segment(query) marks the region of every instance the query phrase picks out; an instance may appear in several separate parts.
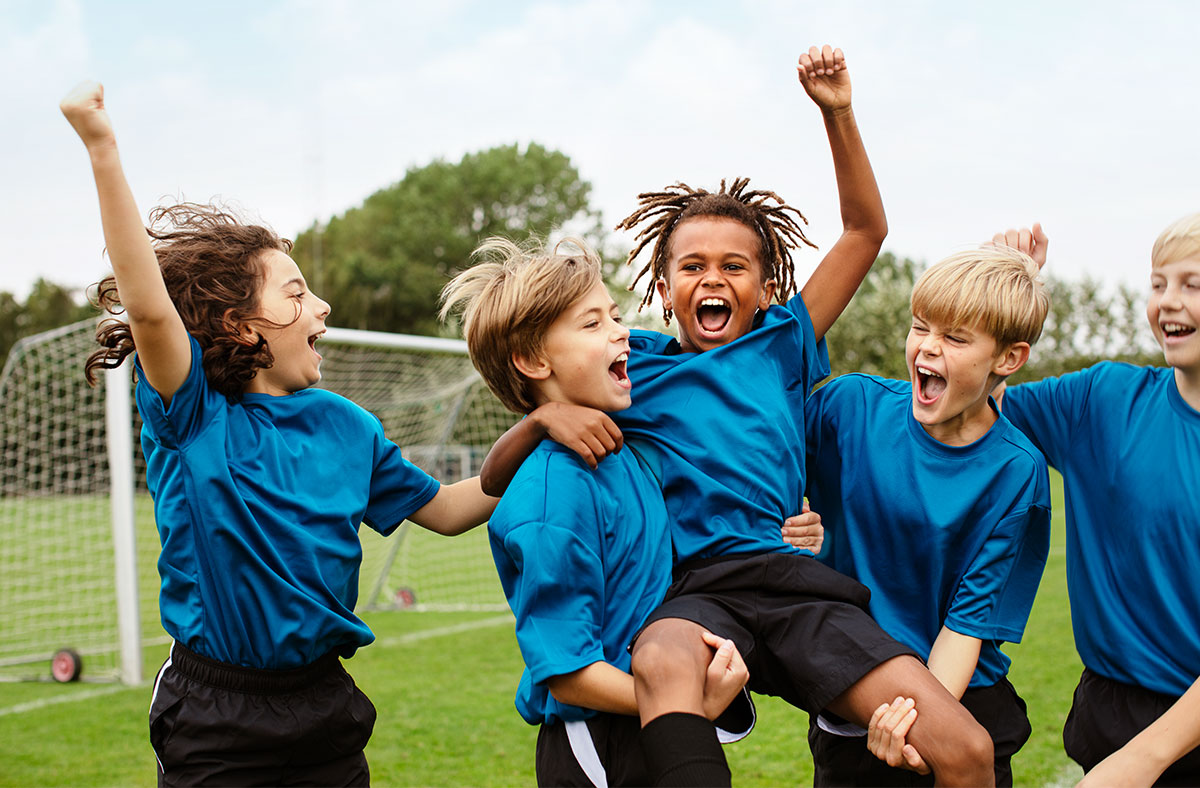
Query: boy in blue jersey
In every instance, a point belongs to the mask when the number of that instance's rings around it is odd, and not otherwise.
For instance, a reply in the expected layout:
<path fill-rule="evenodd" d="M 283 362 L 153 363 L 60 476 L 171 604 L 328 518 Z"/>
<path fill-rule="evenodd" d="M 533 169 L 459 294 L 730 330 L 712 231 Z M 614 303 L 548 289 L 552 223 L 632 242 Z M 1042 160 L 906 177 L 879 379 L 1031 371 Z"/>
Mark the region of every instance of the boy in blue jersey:
<path fill-rule="evenodd" d="M 1002 395 L 1003 413 L 1038 446 L 1064 479 L 1067 533 L 1067 578 L 1076 648 L 1085 667 L 1063 733 L 1067 753 L 1087 771 L 1082 785 L 1200 785 L 1200 593 L 1200 496 L 1200 298 L 1200 214 L 1189 215 L 1168 226 L 1152 248 L 1147 318 L 1168 366 L 1147 368 L 1109 361 L 1060 377 L 1009 387 Z M 1020 247 L 1044 262 L 1047 241 L 1035 225 L 1035 233 L 1011 231 L 995 240 Z"/>
<path fill-rule="evenodd" d="M 577 453 L 548 438 L 537 446 L 517 471 L 489 522 L 489 539 L 502 585 L 516 619 L 516 635 L 526 666 L 517 691 L 516 706 L 527 723 L 540 725 L 535 766 L 539 785 L 645 785 L 650 781 L 638 739 L 639 723 L 627 645 L 647 615 L 660 601 L 670 579 L 671 555 L 666 512 L 657 483 L 634 451 L 619 451 L 593 472 Z M 573 414 L 620 411 L 630 404 L 631 383 L 626 371 L 629 332 L 602 281 L 598 257 L 579 241 L 568 239 L 549 253 L 532 244 L 523 248 L 503 239 L 490 239 L 476 251 L 486 259 L 455 278 L 443 291 L 443 317 L 456 306 L 463 307 L 463 329 L 472 359 L 493 392 L 511 411 L 527 413 L 542 408 L 535 420 L 557 407 Z M 706 715 L 715 719 L 743 689 L 747 671 L 732 642 L 706 634 L 706 643 L 717 650 L 710 660 L 704 697 Z M 747 695 L 740 710 L 747 726 L 753 721 Z M 564 243 L 579 247 L 576 255 L 557 251 Z"/>
<path fill-rule="evenodd" d="M 809 500 L 826 527 L 820 561 L 871 588 L 870 613 L 888 633 L 924 657 L 931 671 L 989 732 L 994 743 L 996 784 L 1012 786 L 1011 757 L 1031 735 L 1024 704 L 1006 678 L 1009 661 L 999 648 L 1002 641 L 1019 642 L 1046 562 L 1049 540 L 1049 490 L 1045 458 L 996 409 L 989 396 L 996 384 L 1022 367 L 1039 335 L 1049 306 L 1033 259 L 1007 247 L 985 247 L 953 255 L 928 269 L 917 282 L 911 296 L 912 322 L 905 348 L 909 382 L 858 374 L 843 375 L 814 392 L 805 405 Z M 815 769 L 815 785 L 923 785 L 933 781 L 876 759 L 866 747 L 866 731 L 825 714 L 812 718 L 809 734 Z"/>
<path fill-rule="evenodd" d="M 88 378 L 134 354 L 148 484 L 162 545 L 160 609 L 163 627 L 175 640 L 155 682 L 148 723 L 161 785 L 366 785 L 370 774 L 364 751 L 376 718 L 375 709 L 340 663 L 375 638 L 370 628 L 354 614 L 362 554 L 358 528 L 363 523 L 387 535 L 407 519 L 443 534 L 457 534 L 484 521 L 496 502 L 482 493 L 477 477 L 444 486 L 404 458 L 375 416 L 337 394 L 313 388 L 321 376 L 318 343 L 331 307 L 309 290 L 290 252 L 291 242 L 209 205 L 184 204 L 156 209 L 149 229 L 143 226 L 120 160 L 101 85 L 85 81 L 63 100 L 61 109 L 89 151 L 112 274 L 98 285 L 98 303 L 112 314 L 124 312 L 128 320 L 105 319 L 96 332 L 101 346 L 85 363 Z"/>
<path fill-rule="evenodd" d="M 623 437 L 645 455 L 661 485 L 671 525 L 676 580 L 635 640 L 632 663 L 644 746 L 656 784 L 728 784 L 728 772 L 703 770 L 725 759 L 701 702 L 710 650 L 701 634 L 707 631 L 732 639 L 749 665 L 751 690 L 777 695 L 814 713 L 828 708 L 865 726 L 876 708 L 900 695 L 914 697 L 923 712 L 910 733 L 934 754 L 933 772 L 942 784 L 985 785 L 992 783 L 991 739 L 910 650 L 884 633 L 866 612 L 867 589 L 781 541 L 780 529 L 786 516 L 800 510 L 804 481 L 803 403 L 814 383 L 829 372 L 822 337 L 846 305 L 877 254 L 887 229 L 882 203 L 850 104 L 850 85 L 842 52 L 827 46 L 801 55 L 798 71 L 802 86 L 821 110 L 834 159 L 844 231 L 798 295 L 793 296 L 791 249 L 806 242 L 799 213 L 768 191 L 751 190 L 742 178 L 711 193 L 681 184 L 639 196 L 640 208 L 618 226 L 629 230 L 644 224 L 629 260 L 652 244 L 646 303 L 659 292 L 666 320 L 678 319 L 679 339 L 649 330 L 632 333 L 628 371 L 634 385 L 632 406 L 613 415 Z M 488 461 L 507 469 L 537 434 L 536 423 L 516 426 L 494 447 Z M 506 471 L 484 468 L 485 488 L 494 492 Z"/>

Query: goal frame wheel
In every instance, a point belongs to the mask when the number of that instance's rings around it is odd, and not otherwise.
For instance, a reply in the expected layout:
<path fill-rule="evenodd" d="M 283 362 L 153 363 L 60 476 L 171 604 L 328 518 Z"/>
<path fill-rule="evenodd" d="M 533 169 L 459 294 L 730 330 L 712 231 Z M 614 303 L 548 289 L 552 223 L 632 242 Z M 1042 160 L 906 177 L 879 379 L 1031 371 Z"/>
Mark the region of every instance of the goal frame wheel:
<path fill-rule="evenodd" d="M 78 681 L 82 672 L 82 659 L 78 652 L 70 648 L 62 648 L 55 652 L 51 660 L 51 676 L 57 683 L 68 683 Z"/>

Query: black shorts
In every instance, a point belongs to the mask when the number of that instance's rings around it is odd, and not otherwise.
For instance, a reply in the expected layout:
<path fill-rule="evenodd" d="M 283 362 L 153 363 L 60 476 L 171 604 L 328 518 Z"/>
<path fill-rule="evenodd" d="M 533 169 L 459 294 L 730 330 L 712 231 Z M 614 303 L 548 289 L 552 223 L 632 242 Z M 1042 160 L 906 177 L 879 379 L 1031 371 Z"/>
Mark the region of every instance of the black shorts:
<path fill-rule="evenodd" d="M 808 737 L 814 764 L 814 786 L 902 786 L 934 786 L 933 775 L 920 775 L 912 771 L 891 767 L 867 751 L 865 736 L 842 736 L 820 729 L 814 716 L 810 720 Z M 1011 758 L 1030 738 L 1031 727 L 1026 711 L 1026 704 L 1005 677 L 992 686 L 966 689 L 961 703 L 989 733 L 994 743 L 996 785 L 1012 787 L 1013 783 Z M 825 717 L 841 722 L 828 713 Z"/>
<path fill-rule="evenodd" d="M 693 621 L 717 635 L 733 640 L 748 666 L 751 691 L 777 696 L 810 712 L 818 712 L 876 666 L 898 655 L 919 656 L 886 634 L 866 611 L 871 592 L 863 585 L 808 556 L 783 552 L 700 560 L 680 566 L 662 604 L 651 613 L 643 627 L 666 617 Z"/>
<path fill-rule="evenodd" d="M 308 665 L 291 671 L 258 670 L 231 665 L 200 656 L 175 643 L 155 682 L 149 717 L 150 739 L 158 761 L 158 785 L 184 785 L 369 785 L 369 771 L 363 750 L 372 732 L 377 712 L 368 698 L 358 689 L 333 652 Z"/>
<path fill-rule="evenodd" d="M 538 786 L 650 786 L 651 781 L 640 741 L 640 722 L 638 717 L 606 713 L 601 713 L 585 721 L 563 722 L 540 726 L 536 749 L 536 773 Z"/>
<path fill-rule="evenodd" d="M 1063 739 L 1066 753 L 1087 772 L 1102 760 L 1125 745 L 1135 736 L 1165 713 L 1180 698 L 1109 679 L 1085 667 L 1074 694 L 1073 703 L 1063 730 Z M 1166 769 L 1154 785 L 1171 786 L 1200 786 L 1200 747 L 1193 750 Z"/>

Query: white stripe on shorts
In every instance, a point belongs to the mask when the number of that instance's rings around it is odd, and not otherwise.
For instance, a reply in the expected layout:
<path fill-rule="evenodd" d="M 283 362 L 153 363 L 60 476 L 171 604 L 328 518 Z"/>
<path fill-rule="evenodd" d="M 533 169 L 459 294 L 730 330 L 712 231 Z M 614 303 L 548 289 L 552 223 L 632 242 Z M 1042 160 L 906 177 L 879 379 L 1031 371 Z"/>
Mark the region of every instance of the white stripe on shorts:
<path fill-rule="evenodd" d="M 595 748 L 595 744 L 585 721 L 568 721 L 564 723 L 571 750 L 582 770 L 596 788 L 607 788 L 607 778 L 606 771 Z"/>
<path fill-rule="evenodd" d="M 155 679 L 150 706 L 150 711 L 147 713 L 152 713 L 161 681 L 166 671 L 172 664 L 173 651 L 174 641 L 172 640 L 168 656 L 162 667 L 160 669 Z M 165 771 L 156 751 L 154 751 L 160 774 Z"/>

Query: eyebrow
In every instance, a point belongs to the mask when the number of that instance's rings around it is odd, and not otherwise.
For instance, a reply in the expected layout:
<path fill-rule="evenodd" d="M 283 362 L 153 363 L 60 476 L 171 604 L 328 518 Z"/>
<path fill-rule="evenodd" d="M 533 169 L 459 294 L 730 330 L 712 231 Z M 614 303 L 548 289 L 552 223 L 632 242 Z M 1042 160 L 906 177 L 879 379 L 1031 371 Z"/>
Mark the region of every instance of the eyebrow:
<path fill-rule="evenodd" d="M 285 289 L 293 285 L 298 285 L 302 288 L 306 288 L 306 284 L 302 277 L 294 277 L 281 285 L 281 289 Z"/>

